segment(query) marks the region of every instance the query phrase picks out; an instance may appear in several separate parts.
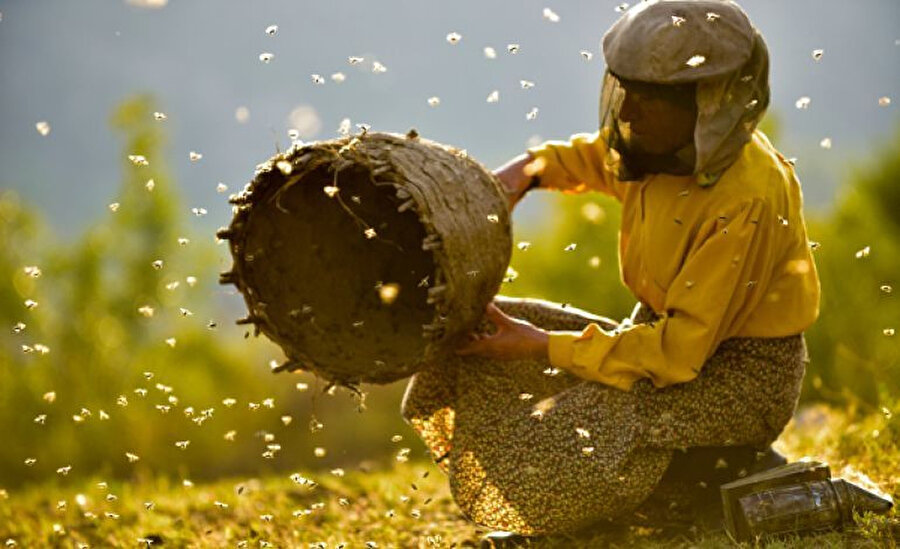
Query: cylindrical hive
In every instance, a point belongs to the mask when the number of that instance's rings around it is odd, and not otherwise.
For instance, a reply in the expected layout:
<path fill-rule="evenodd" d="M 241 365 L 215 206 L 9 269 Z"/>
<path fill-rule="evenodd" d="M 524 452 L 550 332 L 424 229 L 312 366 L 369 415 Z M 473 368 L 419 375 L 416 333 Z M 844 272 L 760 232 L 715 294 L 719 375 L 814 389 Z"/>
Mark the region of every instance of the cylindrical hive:
<path fill-rule="evenodd" d="M 221 275 L 221 282 L 235 284 L 245 299 L 250 315 L 238 323 L 250 323 L 281 347 L 289 359 L 283 369 L 309 369 L 337 384 L 387 383 L 413 374 L 427 362 L 437 360 L 459 343 L 459 338 L 474 328 L 502 282 L 512 251 L 509 214 L 500 184 L 490 172 L 459 150 L 423 139 L 414 134 L 364 133 L 356 136 L 298 146 L 259 165 L 254 179 L 240 194 L 230 197 L 236 211 L 230 226 L 217 234 L 229 240 L 234 263 L 232 270 Z"/>

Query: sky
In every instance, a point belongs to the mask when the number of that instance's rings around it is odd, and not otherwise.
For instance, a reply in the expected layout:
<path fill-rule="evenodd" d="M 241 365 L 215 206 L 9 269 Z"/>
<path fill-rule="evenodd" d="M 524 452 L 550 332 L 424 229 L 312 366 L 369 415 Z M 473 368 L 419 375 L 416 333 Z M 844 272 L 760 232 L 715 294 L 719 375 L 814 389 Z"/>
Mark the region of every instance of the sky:
<path fill-rule="evenodd" d="M 491 169 L 523 151 L 528 144 L 596 129 L 599 85 L 604 68 L 599 39 L 619 15 L 618 2 L 575 0 L 460 0 L 453 2 L 418 0 L 362 0 L 319 2 L 299 0 L 0 0 L 0 189 L 14 189 L 62 234 L 75 235 L 108 209 L 121 180 L 123 145 L 107 123 L 114 106 L 135 93 L 153 94 L 170 139 L 165 156 L 190 207 L 206 207 L 209 228 L 227 224 L 231 215 L 223 195 L 215 191 L 219 182 L 236 191 L 252 178 L 254 166 L 290 144 L 289 129 L 296 128 L 304 141 L 334 138 L 342 120 L 370 124 L 373 130 L 403 132 L 414 126 L 423 137 L 460 147 Z M 860 168 L 900 130 L 900 3 L 896 0 L 747 0 L 740 2 L 767 40 L 771 58 L 772 106 L 781 130 L 776 144 L 787 157 L 795 157 L 808 208 L 826 208 L 840 194 L 845 176 Z M 540 207 L 524 203 L 522 216 L 539 215 Z M 47 136 L 36 130 L 38 121 L 50 124 Z M 486 58 L 484 47 L 495 48 L 496 58 Z M 795 106 L 802 97 L 810 98 L 806 109 Z M 189 158 L 191 150 L 203 155 L 197 162 Z M 268 64 L 259 59 L 263 53 L 273 54 Z M 374 60 L 387 70 L 373 72 Z M 499 101 L 486 101 L 496 89 Z M 535 85 L 523 90 L 522 79 Z M 353 66 L 349 57 L 364 58 Z M 342 72 L 342 83 L 331 77 Z"/>

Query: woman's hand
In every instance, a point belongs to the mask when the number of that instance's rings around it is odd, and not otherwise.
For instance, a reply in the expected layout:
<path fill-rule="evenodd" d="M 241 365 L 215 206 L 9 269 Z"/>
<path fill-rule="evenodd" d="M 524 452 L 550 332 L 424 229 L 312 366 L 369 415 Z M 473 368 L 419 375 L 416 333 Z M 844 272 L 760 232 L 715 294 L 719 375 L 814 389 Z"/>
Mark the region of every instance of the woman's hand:
<path fill-rule="evenodd" d="M 528 322 L 510 317 L 505 314 L 493 303 L 489 303 L 486 310 L 487 318 L 497 326 L 497 332 L 491 335 L 486 335 L 470 333 L 468 342 L 455 352 L 460 355 L 473 355 L 502 360 L 525 359 L 547 359 L 548 353 L 549 333 Z"/>
<path fill-rule="evenodd" d="M 532 157 L 527 152 L 514 158 L 502 166 L 496 169 L 493 173 L 500 181 L 507 199 L 509 210 L 512 211 L 516 204 L 526 193 L 532 180 L 528 167 L 532 162 Z"/>

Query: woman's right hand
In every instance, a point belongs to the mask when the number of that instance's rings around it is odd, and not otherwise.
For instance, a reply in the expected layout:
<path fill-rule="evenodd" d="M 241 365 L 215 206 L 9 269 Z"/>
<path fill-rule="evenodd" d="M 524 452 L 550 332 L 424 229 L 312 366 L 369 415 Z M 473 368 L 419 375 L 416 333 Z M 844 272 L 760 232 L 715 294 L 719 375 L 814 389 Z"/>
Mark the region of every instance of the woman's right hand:
<path fill-rule="evenodd" d="M 494 170 L 493 174 L 499 179 L 507 198 L 510 212 L 518 202 L 524 196 L 530 185 L 532 180 L 532 175 L 528 174 L 527 166 L 533 161 L 532 157 L 527 152 L 514 158 L 502 166 Z"/>

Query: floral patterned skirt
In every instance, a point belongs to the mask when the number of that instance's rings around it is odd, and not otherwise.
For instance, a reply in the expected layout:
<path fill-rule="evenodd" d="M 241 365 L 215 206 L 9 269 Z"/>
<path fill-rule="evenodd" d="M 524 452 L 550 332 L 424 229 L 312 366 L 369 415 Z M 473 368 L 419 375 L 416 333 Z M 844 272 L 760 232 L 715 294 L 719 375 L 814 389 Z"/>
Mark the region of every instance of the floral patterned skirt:
<path fill-rule="evenodd" d="M 448 476 L 453 497 L 465 517 L 484 527 L 530 535 L 571 532 L 602 521 L 625 520 L 672 487 L 660 485 L 675 452 L 701 447 L 742 447 L 764 449 L 777 437 L 795 411 L 807 359 L 803 334 L 779 338 L 734 338 L 722 342 L 703 367 L 699 376 L 690 382 L 657 389 L 645 378 L 627 392 L 580 378 L 537 360 L 496 361 L 477 357 L 455 357 L 416 373 L 409 382 L 402 403 L 402 415 L 423 440 L 437 464 Z M 497 297 L 496 304 L 508 314 L 550 330 L 579 330 L 592 321 L 612 329 L 613 321 L 547 302 Z M 643 306 L 631 318 L 636 323 L 653 319 Z M 729 468 L 728 460 L 720 460 L 716 468 Z"/>

